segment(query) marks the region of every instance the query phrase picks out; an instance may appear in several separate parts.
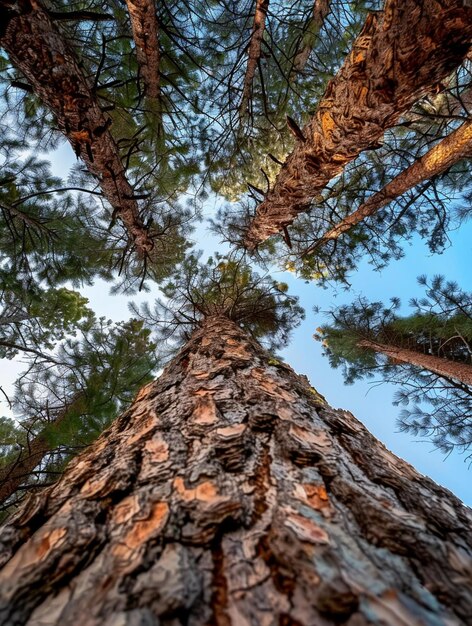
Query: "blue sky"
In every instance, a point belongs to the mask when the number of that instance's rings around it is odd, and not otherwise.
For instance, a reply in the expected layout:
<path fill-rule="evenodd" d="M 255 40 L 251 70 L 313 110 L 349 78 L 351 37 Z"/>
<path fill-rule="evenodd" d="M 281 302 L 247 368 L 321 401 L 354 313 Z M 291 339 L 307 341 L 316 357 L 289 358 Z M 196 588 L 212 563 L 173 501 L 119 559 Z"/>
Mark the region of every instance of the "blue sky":
<path fill-rule="evenodd" d="M 392 451 L 412 464 L 421 472 L 452 491 L 466 503 L 472 505 L 472 470 L 464 455 L 454 452 L 446 458 L 443 453 L 435 449 L 431 441 L 419 439 L 408 433 L 399 432 L 396 422 L 399 409 L 391 404 L 396 387 L 388 384 L 377 385 L 363 381 L 347 386 L 343 382 L 341 370 L 331 370 L 326 358 L 321 355 L 322 349 L 320 343 L 312 339 L 313 332 L 325 320 L 322 314 L 313 314 L 313 306 L 318 305 L 323 311 L 334 305 L 351 302 L 360 292 L 370 300 L 383 300 L 386 304 L 391 296 L 399 296 L 406 306 L 411 297 L 424 294 L 424 288 L 418 285 L 416 279 L 422 273 L 431 277 L 436 274 L 444 274 L 448 279 L 457 281 L 463 290 L 472 291 L 472 275 L 468 261 L 471 257 L 472 239 L 472 222 L 468 221 L 460 230 L 451 233 L 451 246 L 441 255 L 432 255 L 422 241 L 418 237 L 405 249 L 406 255 L 402 260 L 393 262 L 381 272 L 376 272 L 366 263 L 361 264 L 358 272 L 349 278 L 353 288 L 347 293 L 342 291 L 336 296 L 332 290 L 325 290 L 283 274 L 284 278 L 290 285 L 290 291 L 298 294 L 308 317 L 295 332 L 291 344 L 283 353 L 286 360 L 297 372 L 306 374 L 315 388 L 335 407 L 350 410 L 377 437 Z"/>
<path fill-rule="evenodd" d="M 331 369 L 326 358 L 321 356 L 321 345 L 312 338 L 315 328 L 325 321 L 322 314 L 312 312 L 315 305 L 326 311 L 330 306 L 352 301 L 360 293 L 369 299 L 387 301 L 392 296 L 399 296 L 406 305 L 411 297 L 424 293 L 415 280 L 421 274 L 444 274 L 448 279 L 457 281 L 463 290 L 472 291 L 472 275 L 469 269 L 472 243 L 472 221 L 451 234 L 451 246 L 441 255 L 431 255 L 422 241 L 416 238 L 407 248 L 405 258 L 391 263 L 383 272 L 376 272 L 365 262 L 350 279 L 352 286 L 351 291 L 318 288 L 314 283 L 307 284 L 288 272 L 272 272 L 273 276 L 288 283 L 292 294 L 298 295 L 306 313 L 306 320 L 294 331 L 291 343 L 281 354 L 297 373 L 307 375 L 313 385 L 333 407 L 349 410 L 377 437 L 392 451 L 412 464 L 421 472 L 452 491 L 466 503 L 472 505 L 471 471 L 464 456 L 454 452 L 447 458 L 428 441 L 420 441 L 409 434 L 400 432 L 396 424 L 398 409 L 391 404 L 395 388 L 389 384 L 375 385 L 361 381 L 349 386 L 344 385 L 341 371 Z M 126 319 L 130 316 L 127 306 L 129 300 L 122 296 L 109 295 L 109 285 L 99 283 L 82 290 L 96 313 L 115 320 Z M 63 144 L 52 157 L 54 173 L 65 178 L 69 168 L 76 160 L 68 145 Z M 222 250 L 217 240 L 206 232 L 203 225 L 198 227 L 195 236 L 197 249 L 203 249 L 205 254 L 210 254 L 216 249 Z M 19 373 L 21 366 L 15 363 L 0 362 L 0 370 L 4 388 Z M 158 294 L 157 288 L 149 293 L 140 294 L 132 298 L 135 302 L 152 301 Z M 219 204 L 212 198 L 203 208 L 204 216 L 212 217 Z M 0 400 L 0 411 L 7 414 L 5 403 Z"/>

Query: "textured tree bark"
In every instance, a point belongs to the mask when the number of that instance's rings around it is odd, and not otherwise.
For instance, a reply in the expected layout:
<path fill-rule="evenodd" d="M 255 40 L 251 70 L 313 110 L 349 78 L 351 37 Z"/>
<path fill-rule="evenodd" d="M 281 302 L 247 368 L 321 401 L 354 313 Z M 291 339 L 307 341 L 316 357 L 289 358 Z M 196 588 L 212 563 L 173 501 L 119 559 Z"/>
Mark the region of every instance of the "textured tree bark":
<path fill-rule="evenodd" d="M 140 69 L 140 74 L 143 80 L 144 86 L 144 95 L 154 101 L 158 101 L 160 97 L 160 85 L 159 74 L 160 58 L 158 32 L 158 25 L 154 0 L 127 0 L 127 5 L 131 23 L 137 58 Z"/>
<path fill-rule="evenodd" d="M 14 494 L 17 489 L 21 486 L 43 459 L 47 453 L 51 451 L 51 446 L 45 433 L 40 433 L 29 442 L 26 447 L 22 449 L 17 458 L 6 466 L 0 468 L 0 504 L 3 503 Z M 81 394 L 78 394 L 76 398 L 64 409 L 57 416 L 52 425 L 58 427 L 65 422 L 71 410 L 81 402 Z"/>
<path fill-rule="evenodd" d="M 139 214 L 139 208 L 134 196 L 134 192 L 127 179 L 117 146 L 109 130 L 110 118 L 103 113 L 74 53 L 64 39 L 58 27 L 38 0 L 21 0 L 16 3 L 0 0 L 0 46 L 6 50 L 12 62 L 25 76 L 42 102 L 53 111 L 60 131 L 66 136 L 78 157 L 82 159 L 91 173 L 95 176 L 105 197 L 112 206 L 115 216 L 122 220 L 139 254 L 144 255 L 153 249 L 153 241 Z"/>
<path fill-rule="evenodd" d="M 472 514 L 457 498 L 390 453 L 348 412 L 331 409 L 307 381 L 264 351 L 233 322 L 218 316 L 207 318 L 158 380 L 143 388 L 132 405 L 94 444 L 71 463 L 58 484 L 31 498 L 20 513 L 2 529 L 0 559 L 0 625 L 82 626 L 272 625 L 445 625 L 471 623 Z"/>
<path fill-rule="evenodd" d="M 436 356 L 422 353 L 417 351 L 376 342 L 369 340 L 362 340 L 357 344 L 361 347 L 376 351 L 381 353 L 393 360 L 417 366 L 421 368 L 426 369 L 441 376 L 450 377 L 472 386 L 472 365 L 450 360 Z"/>
<path fill-rule="evenodd" d="M 349 215 L 326 233 L 307 250 L 306 254 L 313 252 L 329 240 L 334 240 L 357 224 L 373 214 L 396 198 L 425 180 L 442 173 L 462 159 L 472 156 L 472 120 L 467 120 L 457 129 L 437 144 L 409 167 L 399 174 L 381 190 L 373 194 L 355 211 Z"/>
<path fill-rule="evenodd" d="M 252 84 L 261 54 L 261 49 L 265 28 L 265 22 L 269 6 L 269 0 L 256 0 L 256 4 L 252 32 L 248 48 L 248 60 L 243 85 L 243 90 L 239 110 L 241 116 L 246 114 L 249 104 Z"/>
<path fill-rule="evenodd" d="M 256 210 L 256 214 L 246 232 L 245 245 L 251 251 L 260 243 L 292 222 L 299 213 L 308 211 L 313 197 L 351 161 L 363 151 L 375 147 L 387 129 L 393 126 L 412 104 L 459 65 L 468 52 L 472 35 L 472 7 L 460 0 L 387 0 L 384 11 L 370 15 L 348 58 L 339 72 L 330 82 L 315 115 L 303 129 L 304 140 L 299 142 L 282 167 L 273 187 Z"/>
<path fill-rule="evenodd" d="M 297 74 L 303 71 L 313 48 L 319 33 L 330 10 L 331 0 L 314 0 L 313 12 L 307 26 L 306 31 L 299 44 L 295 55 L 289 79 L 293 80 Z"/>

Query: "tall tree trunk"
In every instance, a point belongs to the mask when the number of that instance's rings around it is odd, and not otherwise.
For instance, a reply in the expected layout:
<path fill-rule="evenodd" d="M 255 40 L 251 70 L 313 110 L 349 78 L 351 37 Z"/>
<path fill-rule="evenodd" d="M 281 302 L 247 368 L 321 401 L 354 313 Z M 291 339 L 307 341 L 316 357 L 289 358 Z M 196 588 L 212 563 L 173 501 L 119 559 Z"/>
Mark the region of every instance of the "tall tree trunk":
<path fill-rule="evenodd" d="M 355 211 L 349 215 L 326 233 L 305 252 L 308 254 L 314 251 L 329 240 L 337 239 L 341 235 L 395 199 L 425 180 L 442 173 L 462 159 L 472 156 L 472 120 L 467 120 L 457 129 L 437 144 L 409 167 L 404 170 L 382 189 L 372 195 Z"/>
<path fill-rule="evenodd" d="M 312 198 L 351 161 L 363 151 L 375 147 L 387 129 L 393 126 L 412 104 L 459 65 L 468 52 L 472 35 L 472 7 L 460 0 L 387 0 L 384 11 L 370 15 L 348 58 L 339 72 L 330 82 L 315 115 L 303 129 L 304 141 L 300 140 L 283 165 L 273 187 L 259 206 L 246 234 L 245 245 L 251 251 L 260 243 L 292 222 L 298 214 L 309 210 Z"/>
<path fill-rule="evenodd" d="M 442 376 L 449 377 L 460 381 L 472 387 L 472 366 L 465 363 L 458 362 L 408 349 L 385 344 L 369 340 L 362 340 L 357 344 L 361 347 L 380 352 L 395 361 L 417 366 Z"/>
<path fill-rule="evenodd" d="M 89 449 L 73 460 L 58 484 L 32 497 L 3 530 L 0 575 L 0 624 L 111 626 L 244 625 L 430 625 L 471 623 L 472 599 L 469 588 L 472 562 L 472 515 L 459 500 L 389 452 L 349 412 L 331 409 L 302 376 L 275 360 L 230 320 L 216 316 L 206 319 L 158 380 L 143 388 L 132 405 Z"/>
<path fill-rule="evenodd" d="M 239 110 L 240 116 L 244 116 L 248 110 L 252 85 L 255 74 L 261 55 L 261 50 L 263 38 L 265 30 L 265 23 L 269 5 L 269 0 L 256 0 L 255 11 L 251 36 L 248 48 L 248 57 L 246 71 L 243 83 L 243 90 Z"/>
<path fill-rule="evenodd" d="M 75 152 L 84 162 L 91 173 L 98 179 L 101 190 L 113 209 L 115 214 L 124 224 L 138 252 L 144 256 L 153 248 L 153 241 L 139 214 L 139 208 L 121 160 L 118 148 L 109 130 L 110 118 L 103 113 L 88 81 L 84 74 L 74 53 L 64 39 L 58 27 L 38 0 L 22 0 L 17 3 L 0 0 L 0 46 L 6 50 L 12 62 L 25 76 L 42 102 L 53 111 L 59 128 L 69 141 Z"/>
<path fill-rule="evenodd" d="M 45 432 L 41 432 L 27 443 L 15 460 L 0 468 L 0 504 L 4 503 L 7 499 L 11 497 L 15 492 L 31 475 L 34 470 L 40 463 L 47 453 L 51 451 L 51 445 L 48 437 Z M 70 404 L 60 411 L 56 419 L 48 425 L 49 427 L 56 428 L 60 427 L 67 419 L 71 411 L 78 406 L 83 398 L 83 394 L 77 394 Z"/>
<path fill-rule="evenodd" d="M 299 41 L 293 62 L 292 68 L 290 74 L 290 80 L 293 80 L 297 74 L 303 71 L 322 27 L 330 9 L 331 0 L 314 0 L 313 11 L 305 30 Z"/>
<path fill-rule="evenodd" d="M 160 97 L 160 85 L 159 74 L 160 58 L 158 32 L 158 23 L 156 13 L 156 8 L 154 0 L 126 0 L 135 44 L 137 58 L 141 76 L 144 84 L 144 95 L 154 102 L 158 102 Z"/>

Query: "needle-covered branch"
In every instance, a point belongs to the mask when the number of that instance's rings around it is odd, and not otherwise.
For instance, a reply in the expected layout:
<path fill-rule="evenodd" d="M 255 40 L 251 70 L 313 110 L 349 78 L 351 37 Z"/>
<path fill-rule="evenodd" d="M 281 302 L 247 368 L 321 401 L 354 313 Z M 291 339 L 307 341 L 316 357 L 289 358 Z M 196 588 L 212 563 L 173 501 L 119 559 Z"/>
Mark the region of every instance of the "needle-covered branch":
<path fill-rule="evenodd" d="M 368 217 L 373 215 L 380 209 L 419 184 L 444 172 L 456 163 L 465 158 L 472 156 L 472 120 L 467 120 L 460 127 L 438 143 L 410 166 L 399 174 L 389 183 L 379 191 L 373 194 L 355 211 L 349 215 L 331 229 L 311 247 L 307 250 L 307 254 L 313 252 L 329 240 L 336 240 L 343 234 Z"/>
<path fill-rule="evenodd" d="M 319 327 L 314 337 L 322 342 L 324 352 L 333 368 L 341 367 L 346 384 L 350 384 L 359 379 L 374 379 L 377 384 L 379 379 L 397 386 L 393 403 L 403 407 L 399 415 L 400 429 L 431 439 L 436 447 L 447 454 L 454 448 L 470 454 L 472 441 L 472 295 L 459 288 L 458 284 L 438 275 L 430 281 L 423 275 L 417 280 L 426 290 L 426 296 L 409 301 L 413 312 L 405 316 L 399 316 L 400 299 L 392 297 L 390 306 L 360 298 L 351 304 L 332 309 L 329 313 L 330 323 Z"/>
<path fill-rule="evenodd" d="M 132 307 L 135 314 L 145 320 L 147 324 L 158 336 L 157 342 L 161 347 L 163 341 L 171 340 L 170 349 L 171 353 L 184 342 L 206 317 L 213 315 L 224 315 L 236 323 L 252 336 L 273 351 L 280 349 L 287 344 L 290 333 L 304 318 L 304 312 L 298 303 L 298 298 L 287 294 L 288 286 L 273 279 L 268 275 L 261 276 L 254 272 L 242 259 L 226 258 L 217 254 L 202 265 L 196 256 L 190 255 L 169 282 L 162 287 L 166 301 L 156 300 L 154 310 L 145 305 L 140 309 Z"/>
<path fill-rule="evenodd" d="M 43 431 L 30 439 L 28 437 L 26 443 L 22 448 L 19 454 L 12 460 L 2 467 L 0 467 L 0 505 L 12 496 L 24 482 L 28 481 L 36 467 L 39 465 L 47 453 L 51 451 L 52 446 L 47 436 Z M 61 408 L 54 420 L 53 427 L 60 428 L 67 419 L 68 415 L 76 409 L 85 399 L 83 395 L 77 394 L 70 404 Z"/>
<path fill-rule="evenodd" d="M 98 436 L 114 417 L 118 409 L 129 404 L 142 384 L 149 381 L 158 363 L 155 344 L 150 340 L 150 331 L 136 320 L 114 324 L 103 319 L 92 320 L 82 325 L 78 338 L 69 337 L 55 350 L 53 364 L 45 358 L 28 358 L 28 368 L 17 381 L 13 406 L 17 418 L 14 436 L 9 446 L 3 440 L 0 458 L 0 504 L 7 508 L 15 505 L 20 497 L 17 492 L 21 488 L 22 492 L 41 486 L 51 466 L 59 475 L 67 459 Z"/>

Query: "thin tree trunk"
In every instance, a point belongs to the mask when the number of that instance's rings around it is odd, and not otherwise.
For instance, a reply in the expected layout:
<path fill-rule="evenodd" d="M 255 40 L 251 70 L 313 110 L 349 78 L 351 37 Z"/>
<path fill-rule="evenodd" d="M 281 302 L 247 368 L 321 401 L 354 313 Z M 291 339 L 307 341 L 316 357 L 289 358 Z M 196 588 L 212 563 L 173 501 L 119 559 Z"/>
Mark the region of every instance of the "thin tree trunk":
<path fill-rule="evenodd" d="M 293 80 L 297 74 L 303 71 L 322 27 L 330 9 L 331 0 L 314 0 L 313 12 L 305 31 L 298 45 L 290 74 L 290 80 Z"/>
<path fill-rule="evenodd" d="M 432 355 L 425 354 L 417 351 L 376 342 L 377 341 L 363 340 L 358 343 L 359 347 L 370 349 L 379 352 L 396 361 L 420 367 L 442 376 L 453 378 L 466 384 L 472 387 L 472 366 L 464 363 L 453 361 Z"/>
<path fill-rule="evenodd" d="M 153 101 L 158 102 L 160 98 L 160 85 L 159 74 L 160 58 L 158 32 L 158 23 L 156 13 L 156 9 L 154 0 L 126 0 L 130 17 L 137 58 L 141 76 L 144 84 L 144 95 Z"/>
<path fill-rule="evenodd" d="M 25 482 L 47 453 L 50 451 L 51 447 L 47 439 L 43 434 L 39 434 L 23 449 L 17 459 L 4 467 L 0 468 L 0 504 L 2 504 L 15 493 L 20 486 Z"/>
<path fill-rule="evenodd" d="M 337 239 L 341 235 L 366 218 L 375 214 L 378 210 L 417 185 L 433 176 L 440 174 L 462 159 L 472 156 L 472 120 L 468 120 L 457 129 L 437 144 L 409 167 L 399 174 L 381 190 L 371 196 L 355 211 L 349 215 L 331 229 L 312 246 L 307 250 L 306 254 L 313 252 L 329 240 Z"/>
<path fill-rule="evenodd" d="M 51 451 L 51 446 L 47 437 L 44 432 L 41 432 L 26 444 L 16 459 L 5 466 L 0 468 L 0 504 L 5 502 L 27 479 L 42 460 L 47 453 Z M 77 394 L 68 406 L 60 411 L 57 417 L 49 426 L 57 428 L 65 422 L 70 413 L 82 400 L 83 394 Z"/>
<path fill-rule="evenodd" d="M 57 24 L 53 22 L 45 8 L 36 0 L 21 0 L 17 13 L 11 2 L 0 0 L 0 18 L 2 22 L 0 33 L 0 46 L 6 50 L 12 62 L 25 76 L 42 102 L 53 111 L 60 131 L 66 136 L 78 157 L 82 159 L 91 173 L 97 178 L 103 194 L 114 210 L 114 215 L 123 222 L 138 252 L 144 256 L 153 248 L 153 241 L 139 214 L 139 208 L 132 188 L 127 179 L 117 146 L 109 130 L 111 120 L 103 113 L 74 53 L 64 39 Z"/>
<path fill-rule="evenodd" d="M 446 625 L 470 623 L 472 600 L 469 585 L 472 559 L 472 514 L 459 500 L 386 450 L 349 412 L 332 409 L 311 386 L 286 365 L 275 360 L 226 317 L 208 317 L 158 380 L 143 388 L 132 405 L 91 447 L 71 462 L 59 483 L 30 498 L 21 511 L 3 528 L 0 573 L 0 625 L 118 626 L 277 625 Z"/>
<path fill-rule="evenodd" d="M 384 11 L 370 15 L 348 58 L 339 72 L 330 82 L 315 115 L 302 131 L 305 140 L 300 140 L 283 165 L 273 187 L 259 206 L 246 234 L 245 246 L 250 250 L 292 222 L 299 213 L 309 211 L 313 197 L 350 162 L 363 151 L 375 147 L 387 129 L 395 125 L 398 120 L 416 101 L 460 64 L 468 52 L 472 35 L 472 8 L 460 0 L 387 0 Z"/>
<path fill-rule="evenodd" d="M 265 23 L 269 5 L 269 0 L 256 0 L 256 4 L 252 32 L 248 48 L 248 57 L 246 71 L 243 84 L 243 91 L 239 111 L 241 116 L 245 115 L 249 105 L 252 85 L 255 74 L 261 55 L 261 49 L 265 28 Z"/>

